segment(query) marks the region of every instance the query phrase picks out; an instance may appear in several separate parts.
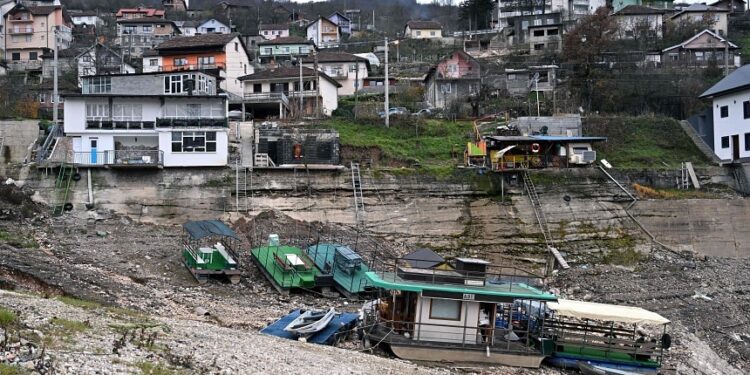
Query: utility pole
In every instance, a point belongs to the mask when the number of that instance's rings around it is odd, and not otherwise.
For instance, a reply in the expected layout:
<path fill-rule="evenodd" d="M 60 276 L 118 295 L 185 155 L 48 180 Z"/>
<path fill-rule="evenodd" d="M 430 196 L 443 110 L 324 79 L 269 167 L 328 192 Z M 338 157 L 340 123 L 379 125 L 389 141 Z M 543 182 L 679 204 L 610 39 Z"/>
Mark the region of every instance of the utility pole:
<path fill-rule="evenodd" d="M 538 74 L 535 78 L 535 87 L 537 103 L 537 117 L 540 117 L 540 104 L 539 97 L 538 84 L 539 78 Z"/>
<path fill-rule="evenodd" d="M 316 101 L 315 108 L 316 118 L 320 118 L 320 107 L 319 103 L 320 97 L 320 87 L 318 59 L 317 51 L 313 47 L 315 77 L 316 95 Z"/>
<path fill-rule="evenodd" d="M 389 128 L 389 81 L 388 58 L 388 37 L 385 37 L 385 65 L 384 70 L 385 80 L 384 84 L 385 86 L 385 99 L 384 103 L 385 109 L 385 128 Z"/>
<path fill-rule="evenodd" d="M 303 90 L 304 92 L 303 79 L 302 58 L 302 54 L 298 54 L 299 76 L 299 118 L 302 118 L 304 112 L 303 111 L 303 101 L 304 95 Z"/>
<path fill-rule="evenodd" d="M 725 49 L 724 54 L 725 65 L 724 70 L 724 76 L 727 76 L 729 73 L 729 42 L 728 38 L 729 32 L 729 23 L 727 20 L 727 32 L 724 38 Z"/>
<path fill-rule="evenodd" d="M 56 28 L 53 31 L 54 39 L 53 76 L 53 123 L 58 124 L 58 107 L 59 103 L 58 82 L 58 31 L 56 26 L 52 26 Z"/>
<path fill-rule="evenodd" d="M 353 113 L 355 120 L 357 117 L 358 95 L 359 85 L 359 63 L 355 61 L 355 81 L 354 85 L 355 93 L 355 104 Z"/>

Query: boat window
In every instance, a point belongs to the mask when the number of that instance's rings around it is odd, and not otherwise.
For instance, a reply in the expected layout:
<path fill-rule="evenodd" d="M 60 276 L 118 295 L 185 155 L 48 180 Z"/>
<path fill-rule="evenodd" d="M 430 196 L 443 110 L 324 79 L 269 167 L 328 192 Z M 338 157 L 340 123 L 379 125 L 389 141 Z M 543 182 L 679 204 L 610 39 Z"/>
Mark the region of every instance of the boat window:
<path fill-rule="evenodd" d="M 430 306 L 430 319 L 450 320 L 454 320 L 456 321 L 460 320 L 462 301 L 442 299 L 431 299 Z"/>
<path fill-rule="evenodd" d="M 573 150 L 574 154 L 583 154 L 583 152 L 588 151 L 589 151 L 589 148 L 584 146 L 576 146 L 578 147 L 573 147 Z"/>

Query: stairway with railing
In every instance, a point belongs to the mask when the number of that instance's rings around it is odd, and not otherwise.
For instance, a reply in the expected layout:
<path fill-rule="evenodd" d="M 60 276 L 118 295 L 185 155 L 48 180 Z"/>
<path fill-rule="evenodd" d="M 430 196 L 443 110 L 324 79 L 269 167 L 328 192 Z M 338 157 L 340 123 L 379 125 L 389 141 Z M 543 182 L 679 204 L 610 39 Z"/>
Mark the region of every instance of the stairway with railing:
<path fill-rule="evenodd" d="M 63 136 L 62 126 L 56 124 L 53 125 L 44 141 L 37 150 L 36 159 L 37 163 L 40 163 L 44 161 L 50 156 L 59 137 Z"/>
<path fill-rule="evenodd" d="M 352 179 L 352 184 L 353 194 L 355 213 L 355 219 L 358 225 L 360 224 L 363 218 L 364 212 L 364 205 L 362 189 L 360 169 L 359 163 L 351 162 L 350 166 Z"/>
<path fill-rule="evenodd" d="M 554 258 L 561 268 L 565 269 L 569 269 L 570 267 L 562 255 L 557 249 L 552 239 L 547 220 L 543 210 L 535 187 L 527 171 L 523 171 L 522 175 L 525 189 L 529 197 L 534 214 L 538 224 L 542 232 L 547 250 Z M 549 270 L 553 269 L 555 265 L 550 265 Z"/>
<path fill-rule="evenodd" d="M 66 211 L 72 210 L 72 203 L 68 202 L 70 194 L 70 190 L 74 180 L 75 171 L 70 164 L 62 163 L 55 182 L 54 201 L 52 205 L 52 216 L 59 216 Z"/>

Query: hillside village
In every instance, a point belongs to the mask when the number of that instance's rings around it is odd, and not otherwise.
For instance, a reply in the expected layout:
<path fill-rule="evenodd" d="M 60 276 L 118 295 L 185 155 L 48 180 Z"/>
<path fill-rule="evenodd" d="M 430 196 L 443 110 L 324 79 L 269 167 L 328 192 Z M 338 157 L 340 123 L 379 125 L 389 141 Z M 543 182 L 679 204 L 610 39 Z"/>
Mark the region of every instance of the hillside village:
<path fill-rule="evenodd" d="M 714 374 L 743 374 L 750 368 L 750 228 L 743 219 L 750 216 L 750 133 L 743 125 L 750 115 L 750 7 L 745 0 L 682 3 L 669 0 L 435 0 L 338 0 L 306 2 L 272 0 L 0 0 L 0 374 L 230 374 L 281 373 Z"/>

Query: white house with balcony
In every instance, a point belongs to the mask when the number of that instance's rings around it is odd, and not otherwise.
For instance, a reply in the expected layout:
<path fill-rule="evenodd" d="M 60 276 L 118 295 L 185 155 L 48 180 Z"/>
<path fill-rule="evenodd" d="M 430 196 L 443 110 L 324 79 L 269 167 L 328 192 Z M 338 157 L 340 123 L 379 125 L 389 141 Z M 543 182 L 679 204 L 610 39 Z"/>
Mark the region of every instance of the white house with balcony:
<path fill-rule="evenodd" d="M 184 72 L 116 75 L 103 75 L 83 77 L 82 93 L 65 96 L 64 121 L 65 136 L 71 138 L 73 152 L 68 155 L 68 161 L 76 166 L 122 168 L 141 168 L 226 166 L 228 157 L 228 138 L 227 99 L 225 95 L 217 95 L 216 77 L 199 71 Z"/>
<path fill-rule="evenodd" d="M 313 42 L 318 49 L 338 47 L 341 40 L 341 29 L 337 24 L 325 17 L 319 17 L 317 20 L 307 25 L 306 30 L 306 35 L 307 39 Z"/>
<path fill-rule="evenodd" d="M 368 70 L 370 66 L 369 60 L 355 55 L 343 52 L 322 52 L 317 55 L 318 69 L 341 84 L 338 94 L 344 96 L 349 95 L 353 95 L 357 90 L 362 88 L 364 80 L 368 77 Z M 311 57 L 303 58 L 303 66 L 310 68 L 315 68 L 315 59 Z"/>
<path fill-rule="evenodd" d="M 330 116 L 338 107 L 338 94 L 341 84 L 323 72 L 316 74 L 314 69 L 296 66 L 298 67 L 282 67 L 264 70 L 239 78 L 243 82 L 244 94 L 241 102 L 244 113 L 251 113 L 254 118 L 285 118 L 291 116 L 304 116 L 313 115 L 318 111 L 324 115 Z"/>

